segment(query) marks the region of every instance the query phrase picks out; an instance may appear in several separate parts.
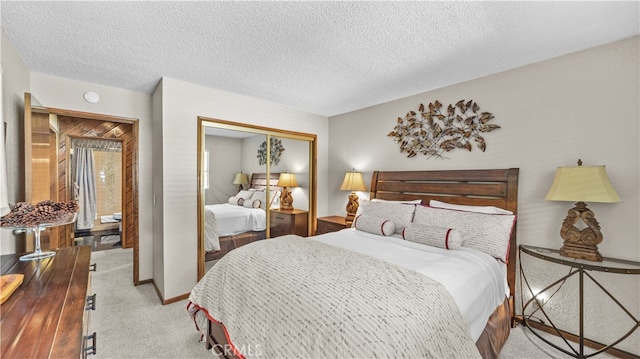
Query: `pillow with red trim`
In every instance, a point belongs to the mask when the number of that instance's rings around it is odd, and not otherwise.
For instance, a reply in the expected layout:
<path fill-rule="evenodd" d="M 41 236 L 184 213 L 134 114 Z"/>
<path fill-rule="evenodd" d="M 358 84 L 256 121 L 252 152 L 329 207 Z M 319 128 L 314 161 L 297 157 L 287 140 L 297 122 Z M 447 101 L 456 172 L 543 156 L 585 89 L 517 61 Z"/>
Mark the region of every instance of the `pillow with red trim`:
<path fill-rule="evenodd" d="M 416 204 L 410 204 L 392 203 L 384 202 L 374 202 L 367 200 L 363 200 L 360 205 L 356 214 L 356 216 L 361 215 L 365 215 L 378 218 L 388 219 L 394 222 L 396 234 L 402 234 L 402 229 L 411 223 L 415 210 Z"/>
<path fill-rule="evenodd" d="M 506 263 L 508 262 L 508 258 L 511 234 L 515 224 L 516 216 L 512 214 L 489 214 L 446 209 L 435 208 L 426 206 L 417 206 L 413 221 L 416 224 L 454 228 L 462 233 L 463 247 L 472 248 L 486 253 Z"/>
<path fill-rule="evenodd" d="M 427 245 L 452 250 L 459 249 L 462 245 L 462 234 L 458 231 L 452 228 L 440 227 L 416 224 L 412 224 L 403 230 L 403 238 L 410 241 Z"/>
<path fill-rule="evenodd" d="M 354 223 L 354 227 L 359 230 L 374 234 L 386 236 L 390 236 L 394 234 L 396 227 L 394 222 L 390 220 L 371 216 L 362 214 L 355 218 Z"/>

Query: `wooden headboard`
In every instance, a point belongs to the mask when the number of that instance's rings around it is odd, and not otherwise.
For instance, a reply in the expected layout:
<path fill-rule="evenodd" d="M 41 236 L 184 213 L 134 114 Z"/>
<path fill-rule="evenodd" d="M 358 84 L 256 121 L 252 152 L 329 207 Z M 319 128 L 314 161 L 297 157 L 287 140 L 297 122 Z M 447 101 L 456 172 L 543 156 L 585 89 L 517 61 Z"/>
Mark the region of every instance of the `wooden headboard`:
<path fill-rule="evenodd" d="M 251 177 L 250 188 L 258 189 L 260 190 L 265 189 L 268 185 L 271 190 L 281 190 L 282 188 L 277 186 L 278 181 L 281 173 L 269 173 L 269 181 L 267 177 L 267 173 L 253 173 Z"/>
<path fill-rule="evenodd" d="M 417 171 L 375 171 L 372 176 L 370 198 L 376 198 L 390 200 L 407 200 L 422 199 L 422 204 L 428 204 L 431 199 L 454 204 L 501 207 L 517 214 L 518 210 L 517 198 L 519 169 L 514 167 L 509 169 L 451 170 Z M 507 278 L 510 289 L 510 304 L 512 323 L 514 323 L 515 309 L 514 305 L 516 273 L 516 257 L 517 247 L 515 225 L 510 238 L 509 257 L 507 268 Z"/>

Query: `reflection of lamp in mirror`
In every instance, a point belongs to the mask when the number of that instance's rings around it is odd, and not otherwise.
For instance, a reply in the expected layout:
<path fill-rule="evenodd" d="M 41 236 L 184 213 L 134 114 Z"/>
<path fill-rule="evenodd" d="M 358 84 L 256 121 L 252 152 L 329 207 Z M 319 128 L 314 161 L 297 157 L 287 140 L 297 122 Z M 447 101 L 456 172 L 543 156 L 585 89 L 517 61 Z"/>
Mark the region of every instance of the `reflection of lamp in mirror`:
<path fill-rule="evenodd" d="M 576 202 L 575 207 L 569 210 L 567 216 L 562 223 L 560 234 L 564 240 L 564 244 L 559 253 L 564 256 L 595 261 L 603 261 L 602 257 L 598 251 L 597 245 L 602 242 L 603 238 L 599 224 L 596 220 L 594 214 L 586 205 L 584 201 L 607 203 L 621 202 L 620 197 L 612 186 L 607 175 L 605 166 L 583 166 L 580 159 L 577 167 L 558 167 L 551 187 L 545 198 L 547 200 Z M 581 230 L 574 226 L 581 219 L 586 227 Z"/>
<path fill-rule="evenodd" d="M 293 205 L 292 207 L 293 200 L 290 189 L 288 191 L 288 187 L 298 187 L 295 174 L 286 172 L 281 173 L 277 184 L 278 187 L 283 187 L 280 199 L 280 210 L 293 210 Z"/>
<path fill-rule="evenodd" d="M 345 174 L 346 175 L 340 188 L 340 190 L 347 190 L 352 192 L 349 196 L 349 200 L 346 207 L 347 215 L 345 219 L 346 225 L 349 226 L 351 225 L 354 219 L 356 213 L 359 206 L 358 197 L 355 191 L 366 191 L 366 189 L 361 172 L 350 171 Z"/>
<path fill-rule="evenodd" d="M 234 184 L 239 186 L 238 192 L 242 191 L 244 186 L 245 185 L 249 184 L 248 178 L 247 174 L 242 173 L 244 172 L 238 172 L 240 173 L 236 173 L 235 176 L 233 183 Z"/>

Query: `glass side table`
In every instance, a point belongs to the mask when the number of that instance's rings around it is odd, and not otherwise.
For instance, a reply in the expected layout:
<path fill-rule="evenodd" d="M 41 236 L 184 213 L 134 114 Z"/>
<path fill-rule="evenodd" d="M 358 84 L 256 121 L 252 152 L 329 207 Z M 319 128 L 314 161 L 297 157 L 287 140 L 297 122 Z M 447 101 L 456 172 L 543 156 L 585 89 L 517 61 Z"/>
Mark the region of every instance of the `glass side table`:
<path fill-rule="evenodd" d="M 637 313 L 635 315 L 617 299 L 589 273 L 593 271 L 625 275 L 640 275 L 640 262 L 629 261 L 604 257 L 602 262 L 584 260 L 567 257 L 560 255 L 559 250 L 538 247 L 527 245 L 519 245 L 520 282 L 522 311 L 522 322 L 533 334 L 546 343 L 570 356 L 577 358 L 588 358 L 601 353 L 609 349 L 614 349 L 616 345 L 628 337 L 640 327 L 640 320 Z M 622 336 L 610 344 L 604 345 L 592 353 L 585 354 L 584 349 L 586 340 L 584 330 L 584 318 L 585 312 L 584 299 L 584 290 L 585 278 L 589 280 L 616 304 L 634 323 Z M 551 292 L 569 278 L 578 275 L 579 306 L 578 310 L 579 320 L 579 334 L 573 334 L 560 329 L 553 321 L 549 314 L 545 311 L 542 299 L 546 292 Z M 524 255 L 533 257 L 541 260 L 558 264 L 569 268 L 568 274 L 551 283 L 538 292 L 534 292 L 528 280 L 522 261 Z M 564 341 L 565 347 L 560 346 L 543 337 L 536 329 L 540 324 L 533 320 L 533 315 L 539 310 L 549 323 L 552 332 Z M 571 337 L 578 338 L 578 349 L 569 343 Z M 525 294 L 532 297 L 525 301 Z M 637 355 L 622 351 L 623 354 Z"/>

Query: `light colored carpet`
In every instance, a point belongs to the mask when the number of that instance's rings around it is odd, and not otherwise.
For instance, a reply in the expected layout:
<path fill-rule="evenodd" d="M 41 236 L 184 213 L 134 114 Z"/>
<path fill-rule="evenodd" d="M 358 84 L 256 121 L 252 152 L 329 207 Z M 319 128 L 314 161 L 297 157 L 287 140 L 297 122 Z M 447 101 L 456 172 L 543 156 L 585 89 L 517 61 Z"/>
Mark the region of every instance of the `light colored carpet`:
<path fill-rule="evenodd" d="M 112 358 L 213 358 L 213 354 L 205 349 L 204 344 L 199 342 L 200 336 L 186 310 L 187 300 L 163 306 L 152 284 L 133 286 L 132 275 L 133 271 L 132 258 L 132 249 L 116 249 L 92 252 L 92 263 L 97 263 L 97 270 L 92 277 L 92 291 L 97 294 L 96 309 L 91 315 L 91 331 L 97 332 L 97 359 Z M 508 341 L 500 354 L 500 359 L 571 358 L 545 344 L 523 327 L 519 326 L 512 330 Z M 606 354 L 598 358 L 608 358 Z"/>

